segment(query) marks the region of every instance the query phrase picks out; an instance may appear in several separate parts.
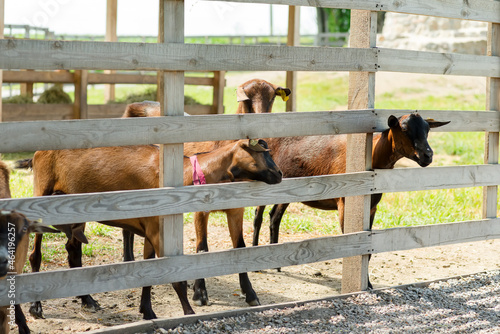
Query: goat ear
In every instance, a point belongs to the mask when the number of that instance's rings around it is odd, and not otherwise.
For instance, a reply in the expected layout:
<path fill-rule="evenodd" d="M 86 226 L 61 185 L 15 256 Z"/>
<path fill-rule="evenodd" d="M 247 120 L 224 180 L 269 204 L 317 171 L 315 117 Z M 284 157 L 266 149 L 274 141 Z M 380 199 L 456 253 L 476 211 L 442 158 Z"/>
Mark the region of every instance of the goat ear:
<path fill-rule="evenodd" d="M 259 140 L 253 139 L 249 139 L 249 148 L 257 152 L 265 152 L 270 151 L 270 150 L 266 148 L 259 143 Z"/>
<path fill-rule="evenodd" d="M 276 95 L 281 97 L 285 103 L 289 98 L 290 93 L 291 95 L 291 91 L 289 88 L 277 87 L 275 90 Z"/>
<path fill-rule="evenodd" d="M 31 233 L 60 233 L 61 231 L 45 225 L 41 223 L 41 220 L 33 222 L 32 222 L 28 228 L 28 232 Z"/>
<path fill-rule="evenodd" d="M 432 119 L 426 119 L 426 122 L 429 124 L 430 128 L 435 128 L 443 126 L 451 122 L 452 121 L 443 121 L 445 122 L 436 121 Z"/>
<path fill-rule="evenodd" d="M 250 99 L 246 94 L 243 88 L 244 87 L 240 85 L 237 89 L 237 102 L 240 102 L 250 100 Z"/>
<path fill-rule="evenodd" d="M 398 118 L 393 115 L 389 116 L 388 122 L 388 126 L 391 128 L 395 127 L 399 125 L 399 121 Z"/>

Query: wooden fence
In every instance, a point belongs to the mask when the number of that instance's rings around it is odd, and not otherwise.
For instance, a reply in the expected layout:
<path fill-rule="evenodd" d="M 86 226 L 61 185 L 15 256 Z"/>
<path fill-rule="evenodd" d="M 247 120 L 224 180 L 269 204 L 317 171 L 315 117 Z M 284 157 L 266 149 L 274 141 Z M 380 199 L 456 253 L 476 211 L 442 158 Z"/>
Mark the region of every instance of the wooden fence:
<path fill-rule="evenodd" d="M 154 44 L 12 40 L 0 40 L 0 68 L 50 70 L 59 69 L 158 70 L 161 83 L 163 112 L 167 117 L 154 118 L 19 122 L 0 124 L 0 151 L 5 152 L 141 144 L 163 143 L 165 173 L 159 189 L 1 200 L 0 209 L 15 209 L 54 225 L 145 216 L 162 216 L 163 248 L 159 259 L 21 275 L 17 279 L 16 303 L 116 290 L 329 260 L 344 257 L 343 291 L 366 289 L 368 254 L 500 238 L 500 220 L 497 216 L 497 186 L 500 182 L 500 167 L 498 163 L 498 134 L 500 130 L 500 2 L 491 0 L 451 1 L 447 0 L 379 1 L 355 0 L 345 1 L 321 0 L 322 7 L 352 8 L 351 48 L 322 48 L 306 47 L 193 45 L 183 44 L 184 2 L 160 0 L 160 43 Z M 415 168 L 369 171 L 371 132 L 385 130 L 389 114 L 399 115 L 416 111 L 374 109 L 375 73 L 381 71 L 478 76 L 488 77 L 487 106 L 485 111 L 419 110 L 422 116 L 452 122 L 436 131 L 485 131 L 487 140 L 485 165 Z M 191 187 L 182 187 L 182 158 L 184 142 L 213 140 L 349 133 L 348 174 L 288 179 L 277 185 L 249 182 Z M 184 71 L 233 71 L 350 71 L 349 111 L 232 115 L 214 115 L 182 117 Z M 183 212 L 327 199 L 347 195 L 345 225 L 348 234 L 282 244 L 191 255 L 182 255 Z M 446 224 L 367 231 L 369 216 L 363 209 L 373 193 L 455 188 L 485 186 L 484 219 Z M 487 56 L 382 49 L 375 46 L 376 14 L 379 10 L 490 22 Z M 235 2 L 271 3 L 298 6 L 312 6 L 308 0 L 239 0 Z M 9 304 L 6 282 L 0 282 L 0 305 Z M 93 284 L 95 277 L 99 278 L 99 284 Z M 155 275 L 144 276 L 151 270 Z"/>
<path fill-rule="evenodd" d="M 157 76 L 144 74 L 102 73 L 90 73 L 86 70 L 78 70 L 73 72 L 65 71 L 3 71 L 3 82 L 12 83 L 21 83 L 30 85 L 31 90 L 35 82 L 74 84 L 75 90 L 74 104 L 4 104 L 2 120 L 7 122 L 20 121 L 49 120 L 83 119 L 92 118 L 104 118 L 121 117 L 127 105 L 122 103 L 102 104 L 87 104 L 87 91 L 88 85 L 95 84 L 157 84 Z M 192 115 L 213 114 L 220 114 L 224 112 L 223 97 L 225 82 L 225 71 L 215 71 L 212 77 L 185 77 L 185 85 L 213 86 L 213 98 L 212 105 L 186 105 L 184 111 Z"/>

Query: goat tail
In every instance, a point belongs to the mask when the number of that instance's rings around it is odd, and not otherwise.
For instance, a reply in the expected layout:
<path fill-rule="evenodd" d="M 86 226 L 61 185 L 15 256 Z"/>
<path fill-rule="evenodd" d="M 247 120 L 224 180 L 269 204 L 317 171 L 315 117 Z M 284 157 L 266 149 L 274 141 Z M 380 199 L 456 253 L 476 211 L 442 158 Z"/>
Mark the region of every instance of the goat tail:
<path fill-rule="evenodd" d="M 17 160 L 15 163 L 14 168 L 17 169 L 32 169 L 33 165 L 32 164 L 32 158 L 28 158 L 30 159 Z"/>

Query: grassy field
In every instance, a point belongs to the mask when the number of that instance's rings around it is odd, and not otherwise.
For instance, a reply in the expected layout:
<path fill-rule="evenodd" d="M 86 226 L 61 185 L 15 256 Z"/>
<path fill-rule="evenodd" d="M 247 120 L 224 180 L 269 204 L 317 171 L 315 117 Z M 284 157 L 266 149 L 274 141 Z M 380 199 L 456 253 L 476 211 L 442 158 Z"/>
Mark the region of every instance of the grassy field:
<path fill-rule="evenodd" d="M 392 227 L 442 223 L 478 219 L 481 215 L 482 189 L 478 188 L 457 189 L 385 194 L 379 206 L 375 221 L 375 228 L 388 228 Z M 402 88 L 376 95 L 376 108 L 422 109 L 484 110 L 485 94 L 472 94 L 436 96 L 418 88 Z M 298 96 L 308 96 L 298 100 L 298 111 L 328 110 L 345 109 L 347 104 L 347 76 L 342 76 L 323 78 L 319 75 L 308 74 L 300 77 L 298 85 Z M 435 160 L 432 166 L 479 164 L 483 162 L 484 133 L 431 133 L 429 141 L 435 152 Z M 312 209 L 300 204 L 292 204 L 285 215 L 281 227 L 282 233 L 308 233 L 313 232 L 326 235 L 340 234 L 336 213 Z M 31 172 L 13 170 L 11 178 L 11 187 L 14 198 L 32 197 L 32 179 Z M 194 97 L 202 104 L 211 104 L 212 88 L 200 86 L 186 86 L 185 94 Z M 224 102 L 226 113 L 235 112 L 237 103 L 235 97 L 236 86 L 229 85 L 225 89 Z M 130 93 L 148 89 L 146 85 L 140 86 L 117 86 L 117 98 L 123 98 Z M 98 87 L 90 87 L 88 93 L 89 103 L 103 103 L 103 91 Z M 90 235 L 105 236 L 109 235 L 113 229 L 99 224 L 92 224 L 89 229 Z M 31 156 L 31 153 L 3 154 L 3 161 L 12 162 L 18 159 Z M 85 246 L 84 253 L 90 257 L 97 248 L 108 246 L 91 244 Z M 246 225 L 250 230 L 253 217 L 253 208 L 247 208 L 245 216 Z M 216 214 L 211 217 L 211 224 L 225 224 L 225 217 Z M 276 99 L 274 112 L 283 112 L 285 105 L 281 100 Z M 58 240 L 64 238 L 56 235 L 46 235 L 49 239 Z M 192 221 L 192 214 L 185 214 L 185 222 Z M 46 260 L 50 260 L 52 254 L 44 254 Z"/>

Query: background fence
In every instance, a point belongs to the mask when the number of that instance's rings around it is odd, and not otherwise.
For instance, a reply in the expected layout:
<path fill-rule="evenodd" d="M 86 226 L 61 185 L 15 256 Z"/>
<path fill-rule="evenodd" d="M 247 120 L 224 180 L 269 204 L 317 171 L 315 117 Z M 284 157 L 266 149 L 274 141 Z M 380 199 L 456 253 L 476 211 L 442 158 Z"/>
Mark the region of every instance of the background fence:
<path fill-rule="evenodd" d="M 18 287 L 15 303 L 116 290 L 329 260 L 344 257 L 343 292 L 365 289 L 368 266 L 367 254 L 500 238 L 500 221 L 497 217 L 497 186 L 500 182 L 500 167 L 498 163 L 498 133 L 500 129 L 500 2 L 491 0 L 461 1 L 435 0 L 395 1 L 322 1 L 322 7 L 352 8 L 350 48 L 334 48 L 184 44 L 183 2 L 160 0 L 160 43 L 154 44 L 13 40 L 0 40 L 0 67 L 4 69 L 68 70 L 154 70 L 159 72 L 163 113 L 168 117 L 154 118 L 22 122 L 0 124 L 0 150 L 4 152 L 142 144 L 163 143 L 165 173 L 161 183 L 164 188 L 122 192 L 0 200 L 1 209 L 15 209 L 53 225 L 81 222 L 161 215 L 164 228 L 162 258 L 151 260 L 21 275 L 16 280 Z M 480 131 L 486 133 L 485 165 L 453 166 L 369 171 L 371 132 L 385 130 L 389 114 L 400 115 L 415 111 L 374 109 L 375 73 L 381 71 L 478 76 L 488 77 L 487 106 L 485 111 L 418 110 L 422 116 L 452 122 L 436 131 Z M 182 142 L 232 139 L 349 133 L 348 174 L 292 179 L 285 179 L 281 184 L 270 186 L 257 182 L 182 187 Z M 350 71 L 349 111 L 270 114 L 183 116 L 184 71 L 228 71 Z M 182 255 L 183 212 L 327 199 L 346 196 L 345 235 L 282 244 L 191 255 Z M 371 194 L 378 193 L 468 187 L 484 186 L 484 219 L 446 224 L 367 231 L 369 216 L 364 209 Z M 488 42 L 489 56 L 382 49 L 375 46 L 377 11 L 392 11 L 490 22 Z M 243 1 L 235 1 L 310 6 L 307 0 Z M 0 283 L 0 305 L 8 304 L 6 281 Z M 142 274 L 154 268 L 154 275 Z M 92 284 L 97 276 L 100 284 Z"/>

